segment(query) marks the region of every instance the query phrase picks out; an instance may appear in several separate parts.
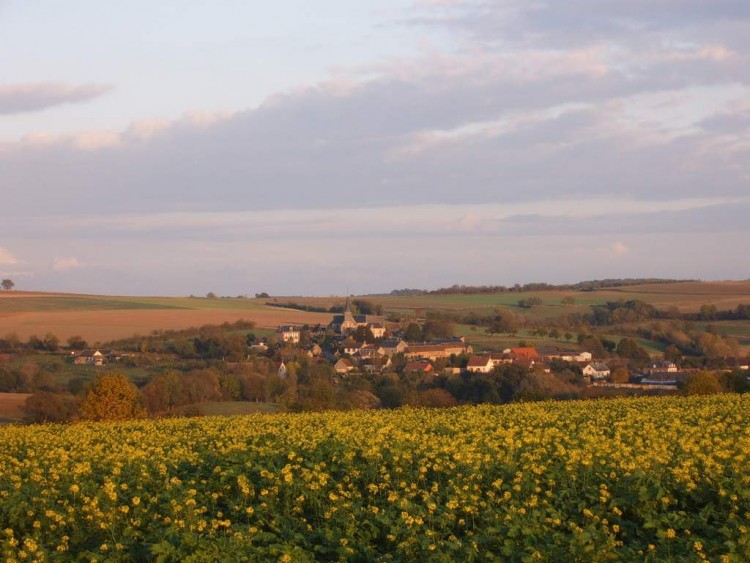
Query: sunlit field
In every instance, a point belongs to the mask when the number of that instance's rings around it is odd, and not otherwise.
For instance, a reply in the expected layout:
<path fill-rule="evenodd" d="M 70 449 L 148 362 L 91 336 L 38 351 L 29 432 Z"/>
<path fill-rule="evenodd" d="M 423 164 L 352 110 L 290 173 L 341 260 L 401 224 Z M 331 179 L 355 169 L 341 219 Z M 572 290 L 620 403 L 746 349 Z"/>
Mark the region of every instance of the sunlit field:
<path fill-rule="evenodd" d="M 465 407 L 443 410 L 407 410 L 309 414 L 282 414 L 101 424 L 0 428 L 0 551 L 7 560 L 144 560 L 181 561 L 191 555 L 197 560 L 355 560 L 670 561 L 750 561 L 750 396 L 725 395 L 706 398 L 669 398 Z"/>

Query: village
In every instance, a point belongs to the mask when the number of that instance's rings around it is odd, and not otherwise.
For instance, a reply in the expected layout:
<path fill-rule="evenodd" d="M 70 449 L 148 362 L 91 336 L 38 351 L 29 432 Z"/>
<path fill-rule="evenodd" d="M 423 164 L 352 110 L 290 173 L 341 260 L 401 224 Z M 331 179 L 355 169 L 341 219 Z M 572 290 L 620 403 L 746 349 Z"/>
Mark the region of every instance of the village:
<path fill-rule="evenodd" d="M 273 360 L 275 373 L 282 381 L 289 376 L 289 366 L 301 360 L 330 366 L 335 381 L 362 375 L 380 375 L 391 373 L 418 377 L 424 385 L 439 376 L 446 376 L 490 374 L 501 366 L 511 366 L 535 373 L 559 373 L 563 371 L 574 374 L 572 382 L 584 386 L 630 389 L 673 391 L 697 370 L 680 368 L 677 363 L 668 359 L 654 359 L 636 370 L 626 361 L 616 356 L 596 357 L 588 351 L 567 346 L 518 346 L 496 351 L 476 351 L 464 336 L 446 336 L 425 341 L 408 339 L 408 331 L 401 326 L 389 324 L 374 315 L 354 314 L 348 298 L 342 312 L 335 314 L 327 325 L 279 325 L 271 338 L 261 338 L 249 343 L 247 349 L 248 358 L 264 356 Z M 132 354 L 105 348 L 69 352 L 70 361 L 78 365 L 104 366 L 118 363 Z M 729 360 L 727 368 L 748 371 L 748 361 L 733 361 Z"/>

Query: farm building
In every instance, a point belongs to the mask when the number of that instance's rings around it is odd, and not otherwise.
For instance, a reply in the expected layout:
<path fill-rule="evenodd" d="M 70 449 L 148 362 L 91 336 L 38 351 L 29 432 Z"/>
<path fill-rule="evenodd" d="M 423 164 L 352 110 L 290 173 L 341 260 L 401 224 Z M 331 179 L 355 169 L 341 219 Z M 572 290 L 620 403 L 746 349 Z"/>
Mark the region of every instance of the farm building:
<path fill-rule="evenodd" d="M 495 361 L 488 355 L 486 356 L 472 356 L 469 360 L 467 366 L 467 371 L 474 373 L 490 373 L 495 367 Z"/>

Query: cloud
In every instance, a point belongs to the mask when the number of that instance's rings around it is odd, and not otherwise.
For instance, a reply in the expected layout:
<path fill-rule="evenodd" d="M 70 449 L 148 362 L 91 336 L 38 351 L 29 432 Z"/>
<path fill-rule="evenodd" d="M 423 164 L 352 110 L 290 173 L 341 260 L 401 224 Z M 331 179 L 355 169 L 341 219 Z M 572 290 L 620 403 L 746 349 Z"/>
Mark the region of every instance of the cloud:
<path fill-rule="evenodd" d="M 437 237 L 507 235 L 521 229 L 530 235 L 581 234 L 680 231 L 685 224 L 702 224 L 701 229 L 721 227 L 714 218 L 741 216 L 750 209 L 750 197 L 651 201 L 617 198 L 594 198 L 584 201 L 568 198 L 551 200 L 484 204 L 424 204 L 418 205 L 313 209 L 295 208 L 258 211 L 179 211 L 167 213 L 115 214 L 102 217 L 77 217 L 9 225 L 19 236 L 44 230 L 56 238 L 67 238 L 81 232 L 95 232 L 100 239 L 125 239 L 146 241 L 155 239 L 203 241 L 212 240 L 326 240 L 344 231 L 349 239 L 376 237 L 395 239 L 417 236 Z M 726 228 L 734 229 L 733 219 L 727 219 Z M 613 249 L 622 250 L 619 242 Z"/>
<path fill-rule="evenodd" d="M 0 247 L 0 265 L 13 265 L 18 263 L 18 261 L 12 253 L 6 249 Z"/>
<path fill-rule="evenodd" d="M 472 257 L 458 241 L 487 252 L 494 267 L 506 260 L 522 281 L 549 278 L 566 255 L 592 267 L 571 274 L 575 280 L 588 276 L 649 275 L 668 267 L 701 279 L 742 265 L 713 254 L 700 273 L 695 262 L 654 264 L 649 247 L 688 249 L 701 235 L 714 244 L 723 239 L 748 242 L 750 138 L 750 3 L 737 0 L 684 0 L 573 0 L 569 3 L 510 0 L 415 0 L 407 19 L 408 31 L 427 35 L 420 52 L 335 68 L 327 79 L 274 94 L 257 107 L 237 112 L 186 113 L 181 119 L 138 120 L 119 131 L 72 131 L 61 135 L 35 134 L 13 143 L 0 144 L 3 196 L 0 220 L 16 237 L 3 240 L 26 259 L 32 241 L 46 237 L 60 244 L 33 260 L 47 276 L 52 256 L 95 255 L 94 244 L 103 241 L 134 259 L 132 277 L 143 283 L 158 276 L 190 280 L 228 270 L 238 285 L 253 267 L 233 269 L 236 254 L 279 264 L 287 280 L 294 260 L 309 267 L 305 277 L 329 290 L 339 271 L 384 279 L 396 269 L 416 276 L 408 251 L 435 247 L 435 262 L 418 274 L 454 284 L 463 273 L 450 259 L 441 264 L 438 251 Z M 182 257 L 174 275 L 156 266 L 165 255 Z M 123 267 L 105 252 L 111 279 Z M 555 243 L 551 254 L 522 238 Z M 397 266 L 373 257 L 378 252 L 398 257 Z M 489 266 L 472 281 L 491 284 Z M 598 271 L 594 268 L 626 266 L 639 271 Z M 70 277 L 97 281 L 72 268 Z M 513 243 L 526 254 L 498 248 Z M 90 246 L 70 244 L 91 237 Z"/>
<path fill-rule="evenodd" d="M 0 85 L 0 115 L 8 115 L 39 111 L 56 106 L 69 103 L 82 103 L 102 96 L 112 90 L 112 86 L 101 84 L 86 84 L 74 86 L 66 84 L 49 82 L 45 83 L 31 83 Z"/>
<path fill-rule="evenodd" d="M 85 265 L 76 258 L 74 257 L 67 257 L 63 258 L 59 257 L 55 257 L 51 269 L 57 272 L 63 272 L 80 268 L 81 268 Z"/>
<path fill-rule="evenodd" d="M 627 245 L 620 241 L 613 243 L 612 248 L 613 252 L 618 255 L 626 254 L 630 252 L 630 248 Z"/>
<path fill-rule="evenodd" d="M 135 121 L 125 130 L 121 132 L 113 131 L 80 131 L 72 133 L 54 134 L 39 132 L 26 135 L 17 143 L 5 143 L 5 151 L 19 148 L 32 149 L 51 149 L 70 148 L 82 151 L 95 151 L 120 147 L 126 148 L 136 146 L 169 134 L 180 135 L 209 128 L 231 117 L 233 112 L 189 112 L 177 120 L 156 119 Z M 4 147 L 0 144 L 0 150 Z"/>
<path fill-rule="evenodd" d="M 750 8 L 745 0 L 684 0 L 677 2 L 670 0 L 570 0 L 566 2 L 528 2 L 524 0 L 468 0 L 461 2 L 417 3 L 408 22 L 420 26 L 437 26 L 473 39 L 493 43 L 499 47 L 506 46 L 510 41 L 565 47 L 589 41 L 632 42 L 651 40 L 655 37 L 688 33 L 715 38 L 727 37 L 721 30 L 734 27 L 738 22 L 746 23 L 750 15 Z"/>

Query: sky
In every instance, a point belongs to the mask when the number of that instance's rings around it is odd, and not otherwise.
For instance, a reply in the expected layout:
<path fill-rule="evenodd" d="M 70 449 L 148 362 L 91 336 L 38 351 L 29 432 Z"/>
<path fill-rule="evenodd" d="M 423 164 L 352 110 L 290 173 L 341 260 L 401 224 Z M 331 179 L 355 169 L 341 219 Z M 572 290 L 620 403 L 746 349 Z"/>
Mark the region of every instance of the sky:
<path fill-rule="evenodd" d="M 603 278 L 648 277 L 711 279 L 750 279 L 750 3 L 745 0 L 362 0 L 194 1 L 0 0 L 0 276 L 14 280 L 17 289 L 129 295 L 254 295 L 329 295 L 378 293 L 406 287 L 429 289 L 457 284 L 564 283 Z"/>

